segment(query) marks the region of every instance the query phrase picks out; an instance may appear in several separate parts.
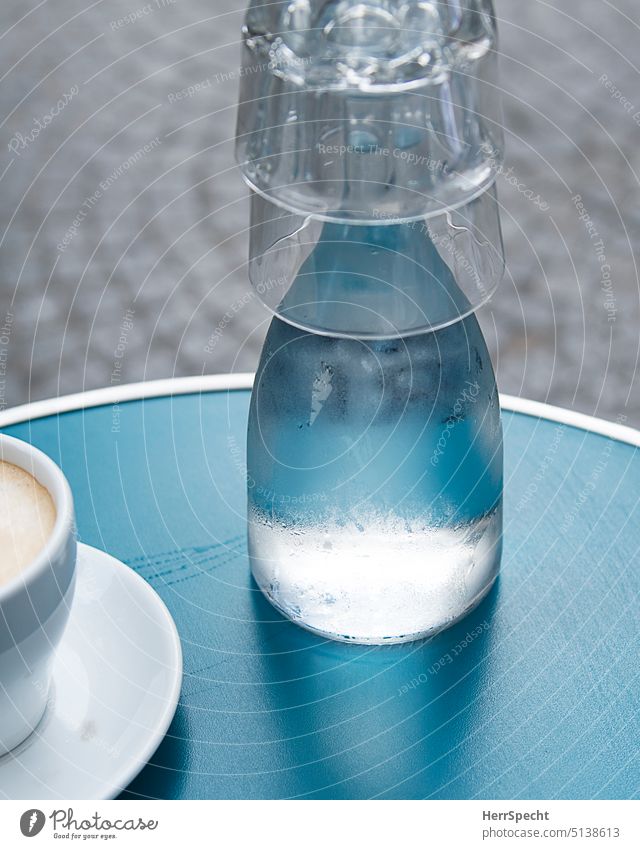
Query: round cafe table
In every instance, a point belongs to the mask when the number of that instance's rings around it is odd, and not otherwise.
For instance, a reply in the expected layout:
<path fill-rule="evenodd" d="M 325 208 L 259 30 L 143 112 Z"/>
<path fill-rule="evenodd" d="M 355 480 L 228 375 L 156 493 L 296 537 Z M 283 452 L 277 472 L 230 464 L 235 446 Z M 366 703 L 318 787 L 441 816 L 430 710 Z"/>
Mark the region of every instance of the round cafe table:
<path fill-rule="evenodd" d="M 640 793 L 638 640 L 640 572 L 640 433 L 626 427 L 525 400 L 502 397 L 505 444 L 505 546 L 500 578 L 484 602 L 459 624 L 429 640 L 411 644 L 370 647 L 334 643 L 312 635 L 282 618 L 264 599 L 250 577 L 245 538 L 245 438 L 251 374 L 187 378 L 111 388 L 5 410 L 0 416 L 2 430 L 41 447 L 62 466 L 75 494 L 79 539 L 114 554 L 145 578 L 165 601 L 177 624 L 184 651 L 184 685 L 174 722 L 151 762 L 124 792 L 124 797 L 197 798 L 632 798 Z"/>

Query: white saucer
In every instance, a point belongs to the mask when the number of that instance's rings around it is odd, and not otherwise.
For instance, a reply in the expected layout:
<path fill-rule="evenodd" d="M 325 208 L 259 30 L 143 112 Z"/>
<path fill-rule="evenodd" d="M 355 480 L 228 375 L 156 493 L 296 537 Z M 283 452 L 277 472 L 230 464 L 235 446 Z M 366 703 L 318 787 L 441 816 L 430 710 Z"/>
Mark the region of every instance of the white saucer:
<path fill-rule="evenodd" d="M 164 736 L 175 713 L 182 681 L 182 655 L 178 634 L 171 615 L 153 589 L 131 569 L 104 552 L 79 543 L 78 547 L 77 584 L 69 620 L 55 659 L 49 707 L 37 729 L 23 744 L 0 758 L 0 799 L 92 799 L 113 798 L 133 780 L 155 751 Z"/>

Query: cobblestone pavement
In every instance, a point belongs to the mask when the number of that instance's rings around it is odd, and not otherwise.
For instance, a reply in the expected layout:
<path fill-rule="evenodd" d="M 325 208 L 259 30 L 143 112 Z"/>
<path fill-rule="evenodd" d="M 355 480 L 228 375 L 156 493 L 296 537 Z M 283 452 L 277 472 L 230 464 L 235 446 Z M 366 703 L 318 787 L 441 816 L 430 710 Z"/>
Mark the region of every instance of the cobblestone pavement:
<path fill-rule="evenodd" d="M 233 162 L 232 151 L 238 78 L 240 7 L 225 0 L 4 0 L 0 12 L 0 167 L 2 194 L 0 213 L 0 404 L 4 406 L 81 389 L 163 376 L 253 369 L 268 318 L 246 290 L 247 210 L 246 193 Z M 640 395 L 637 377 L 640 317 L 637 270 L 633 251 L 639 232 L 640 90 L 636 64 L 640 17 L 635 0 L 594 1 L 586 6 L 538 0 L 498 0 L 509 170 L 499 177 L 508 268 L 502 288 L 481 318 L 496 363 L 501 390 L 640 425 Z M 524 189 L 533 188 L 549 207 L 545 211 L 527 198 Z"/>

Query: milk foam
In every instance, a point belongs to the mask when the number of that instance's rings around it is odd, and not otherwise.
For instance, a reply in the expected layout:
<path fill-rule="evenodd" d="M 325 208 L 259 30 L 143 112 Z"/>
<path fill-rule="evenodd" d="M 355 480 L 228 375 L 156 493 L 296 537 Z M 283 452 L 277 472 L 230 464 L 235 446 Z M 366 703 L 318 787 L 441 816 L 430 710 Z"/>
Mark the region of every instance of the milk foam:
<path fill-rule="evenodd" d="M 55 523 L 56 513 L 53 501 L 48 491 L 34 477 L 24 470 L 10 463 L 0 461 L 0 586 L 10 580 L 29 564 L 43 547 L 50 536 Z"/>

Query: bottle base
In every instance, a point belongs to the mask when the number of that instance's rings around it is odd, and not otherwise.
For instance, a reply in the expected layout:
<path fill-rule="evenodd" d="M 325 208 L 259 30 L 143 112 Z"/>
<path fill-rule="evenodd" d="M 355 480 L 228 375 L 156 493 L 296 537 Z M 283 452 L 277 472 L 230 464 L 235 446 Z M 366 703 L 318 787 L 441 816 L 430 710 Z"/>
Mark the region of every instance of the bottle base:
<path fill-rule="evenodd" d="M 249 521 L 249 551 L 253 576 L 265 596 L 280 613 L 307 630 L 330 639 L 353 643 L 379 645 L 423 639 L 451 626 L 474 608 L 488 592 L 497 577 L 501 551 L 502 512 L 499 507 L 490 514 L 457 528 L 411 528 L 391 519 L 358 529 L 342 526 L 304 533 L 276 526 L 254 512 Z"/>
<path fill-rule="evenodd" d="M 484 599 L 489 593 L 498 577 L 497 573 L 486 586 L 469 604 L 465 609 L 452 619 L 446 622 L 419 632 L 394 636 L 372 636 L 368 637 L 360 636 L 351 636 L 323 630 L 292 616 L 290 612 L 280 606 L 264 587 L 259 587 L 265 597 L 276 610 L 292 622 L 307 631 L 324 638 L 339 642 L 357 645 L 383 645 L 400 644 L 419 641 L 429 638 L 453 626 L 470 614 Z"/>

